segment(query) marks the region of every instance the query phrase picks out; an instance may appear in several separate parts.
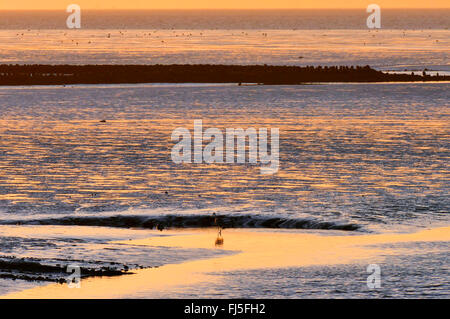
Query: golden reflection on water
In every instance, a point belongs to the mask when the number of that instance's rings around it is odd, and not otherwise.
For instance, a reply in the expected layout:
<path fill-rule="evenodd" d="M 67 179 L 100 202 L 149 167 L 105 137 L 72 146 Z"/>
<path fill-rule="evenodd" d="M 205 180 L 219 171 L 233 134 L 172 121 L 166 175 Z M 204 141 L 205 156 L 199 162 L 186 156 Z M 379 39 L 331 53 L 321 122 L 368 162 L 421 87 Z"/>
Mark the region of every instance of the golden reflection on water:
<path fill-rule="evenodd" d="M 119 118 L 122 114 L 114 114 L 116 120 L 101 124 L 96 121 L 57 121 L 41 123 L 35 120 L 17 119 L 8 117 L 0 119 L 1 149 L 4 155 L 0 159 L 0 187 L 9 191 L 0 195 L 0 200 L 8 200 L 17 204 L 25 202 L 51 204 L 54 199 L 70 204 L 75 204 L 84 199 L 94 203 L 111 200 L 125 201 L 129 204 L 139 204 L 142 198 L 158 195 L 167 189 L 172 197 L 184 196 L 183 191 L 195 185 L 195 192 L 210 197 L 223 196 L 226 200 L 239 199 L 265 201 L 260 196 L 267 192 L 302 197 L 308 194 L 329 190 L 350 194 L 360 192 L 354 185 L 359 183 L 365 186 L 365 195 L 374 194 L 381 189 L 392 193 L 399 192 L 398 187 L 420 187 L 431 191 L 441 186 L 447 172 L 428 165 L 408 165 L 408 158 L 423 156 L 425 160 L 432 160 L 435 153 L 444 150 L 443 145 L 438 142 L 440 137 L 449 134 L 447 118 L 422 120 L 404 118 L 399 122 L 375 116 L 355 118 L 339 118 L 300 114 L 285 115 L 283 121 L 254 116 L 247 122 L 229 115 L 226 119 L 204 119 L 205 127 L 222 127 L 225 121 L 228 127 L 249 127 L 255 124 L 280 127 L 281 136 L 281 169 L 275 177 L 265 177 L 257 174 L 258 166 L 211 164 L 174 166 L 170 161 L 171 131 L 179 126 L 192 128 L 191 119 L 170 118 L 156 119 L 142 119 L 138 122 Z M 388 154 L 397 148 L 405 148 L 410 154 L 394 156 Z M 240 192 L 239 189 L 251 189 L 251 192 Z M 150 198 L 156 202 L 162 198 Z"/>
<path fill-rule="evenodd" d="M 122 32 L 122 30 L 102 30 L 82 29 L 72 33 L 65 30 L 0 30 L 0 41 L 2 45 L 2 56 L 4 63 L 29 63 L 29 61 L 47 63 L 50 59 L 54 63 L 85 64 L 120 63 L 124 64 L 143 63 L 204 63 L 290 64 L 300 65 L 321 64 L 342 64 L 353 65 L 358 64 L 406 66 L 411 65 L 422 65 L 425 61 L 439 65 L 445 65 L 449 46 L 449 30 L 410 30 L 406 33 L 402 30 L 337 30 L 293 30 L 288 30 L 135 30 L 131 32 Z"/>

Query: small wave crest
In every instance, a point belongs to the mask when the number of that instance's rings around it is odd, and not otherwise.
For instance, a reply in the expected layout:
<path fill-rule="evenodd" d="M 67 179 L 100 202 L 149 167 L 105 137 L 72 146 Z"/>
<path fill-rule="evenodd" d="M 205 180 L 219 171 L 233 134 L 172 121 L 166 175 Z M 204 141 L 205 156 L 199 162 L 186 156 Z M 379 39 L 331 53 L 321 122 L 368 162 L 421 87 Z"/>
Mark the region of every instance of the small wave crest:
<path fill-rule="evenodd" d="M 219 226 L 223 228 L 243 228 L 298 229 L 341 230 L 344 231 L 354 231 L 359 230 L 362 226 L 352 223 L 343 223 L 331 221 L 325 221 L 315 220 L 311 218 L 292 218 L 246 215 L 178 215 L 148 216 L 136 215 L 132 216 L 126 215 L 117 215 L 113 216 L 70 216 L 24 220 L 12 220 L 0 222 L 0 224 L 45 225 L 95 226 L 127 228 L 136 228 L 157 229 L 162 230 L 168 228 L 203 228 Z"/>

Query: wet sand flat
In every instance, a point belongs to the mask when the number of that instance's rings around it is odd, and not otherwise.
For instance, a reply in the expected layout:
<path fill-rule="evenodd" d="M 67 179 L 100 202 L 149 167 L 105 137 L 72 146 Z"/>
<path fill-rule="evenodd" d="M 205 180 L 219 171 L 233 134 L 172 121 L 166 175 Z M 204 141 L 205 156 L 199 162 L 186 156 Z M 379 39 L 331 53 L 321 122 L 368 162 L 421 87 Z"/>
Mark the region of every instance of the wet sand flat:
<path fill-rule="evenodd" d="M 255 231 L 236 229 L 224 230 L 224 246 L 215 247 L 216 229 L 174 230 L 166 231 L 164 236 L 118 242 L 127 245 L 135 245 L 165 247 L 222 249 L 235 251 L 236 254 L 167 265 L 157 268 L 137 270 L 131 275 L 108 278 L 89 278 L 82 281 L 81 288 L 69 289 L 67 285 L 52 284 L 2 296 L 2 298 L 121 298 L 154 296 L 159 291 L 169 291 L 180 287 L 184 288 L 206 282 L 217 280 L 209 273 L 250 269 L 255 270 L 260 269 L 290 267 L 305 267 L 313 265 L 333 265 L 363 262 L 369 264 L 379 256 L 399 253 L 394 250 L 379 247 L 375 245 L 422 242 L 450 242 L 450 227 L 441 227 L 412 233 L 398 234 L 343 234 L 339 232 L 307 231 L 269 231 L 263 230 Z M 408 254 L 421 253 L 417 250 L 410 250 Z"/>

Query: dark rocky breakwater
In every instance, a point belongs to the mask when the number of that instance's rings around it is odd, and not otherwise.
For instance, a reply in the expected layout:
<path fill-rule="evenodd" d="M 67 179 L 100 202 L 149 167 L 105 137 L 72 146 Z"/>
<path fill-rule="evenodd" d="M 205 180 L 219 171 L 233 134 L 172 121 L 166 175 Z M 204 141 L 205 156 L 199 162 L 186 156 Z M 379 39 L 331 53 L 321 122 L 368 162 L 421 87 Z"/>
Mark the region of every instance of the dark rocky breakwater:
<path fill-rule="evenodd" d="M 254 83 L 268 85 L 291 85 L 309 83 L 332 82 L 405 82 L 428 81 L 450 81 L 450 76 L 434 75 L 434 77 L 425 73 L 421 75 L 407 74 L 388 74 L 374 69 L 368 66 L 350 66 L 314 67 L 255 65 L 0 65 L 0 85 L 54 85 L 87 84 L 162 83 Z"/>

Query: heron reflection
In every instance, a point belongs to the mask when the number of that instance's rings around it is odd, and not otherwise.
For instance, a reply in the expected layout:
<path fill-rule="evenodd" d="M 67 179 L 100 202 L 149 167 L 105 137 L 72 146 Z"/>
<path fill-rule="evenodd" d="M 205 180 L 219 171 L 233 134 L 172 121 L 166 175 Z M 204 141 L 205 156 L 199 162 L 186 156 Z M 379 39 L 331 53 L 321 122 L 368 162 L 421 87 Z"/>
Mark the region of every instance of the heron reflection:
<path fill-rule="evenodd" d="M 217 237 L 215 241 L 215 246 L 218 247 L 223 246 L 224 242 L 224 239 L 222 235 L 222 229 L 223 229 L 219 220 L 215 213 L 213 213 L 214 219 L 214 225 L 218 227 L 218 233 Z"/>

